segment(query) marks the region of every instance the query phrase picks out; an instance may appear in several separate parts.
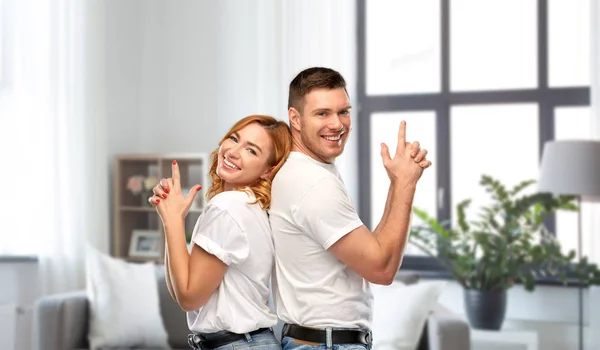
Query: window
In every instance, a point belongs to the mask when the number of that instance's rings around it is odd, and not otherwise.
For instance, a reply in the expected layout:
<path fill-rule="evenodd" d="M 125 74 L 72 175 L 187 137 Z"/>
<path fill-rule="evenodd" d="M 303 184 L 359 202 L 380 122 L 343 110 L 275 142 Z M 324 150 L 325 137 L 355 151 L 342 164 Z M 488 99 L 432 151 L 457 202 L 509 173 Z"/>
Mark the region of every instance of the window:
<path fill-rule="evenodd" d="M 397 145 L 397 134 L 401 120 L 406 120 L 410 128 L 407 127 L 407 133 L 410 133 L 423 144 L 435 148 L 435 112 L 429 111 L 420 111 L 416 112 L 375 113 L 371 117 L 371 140 L 370 151 L 371 162 L 369 167 L 373 184 L 370 199 L 373 204 L 371 210 L 371 218 L 381 218 L 384 210 L 385 200 L 381 201 L 381 194 L 386 195 L 390 182 L 382 163 L 380 152 L 380 146 L 382 142 L 386 143 L 392 153 Z M 436 212 L 436 178 L 432 172 L 425 172 L 419 182 L 418 187 L 418 195 L 414 200 L 414 205 L 430 212 Z M 423 254 L 419 249 L 409 244 L 406 251 L 409 254 Z M 417 218 L 413 218 L 413 225 L 423 224 Z M 435 155 L 428 157 L 432 162 L 436 163 Z"/>
<path fill-rule="evenodd" d="M 590 113 L 590 64 L 589 53 L 590 23 L 589 19 L 590 1 L 550 0 L 511 0 L 495 1 L 465 0 L 422 0 L 417 2 L 405 0 L 357 0 L 358 48 L 359 158 L 371 167 L 360 168 L 360 214 L 367 226 L 373 228 L 379 221 L 386 198 L 388 182 L 379 154 L 379 144 L 384 141 L 392 148 L 398 123 L 407 119 L 407 140 L 419 140 L 428 150 L 434 165 L 420 181 L 415 204 L 441 220 L 454 220 L 456 203 L 466 198 L 472 198 L 474 209 L 487 198 L 478 184 L 482 174 L 491 175 L 510 187 L 521 181 L 538 178 L 540 158 L 544 143 L 552 139 L 589 137 Z M 547 223 L 566 249 L 575 248 L 576 226 L 570 213 L 558 213 Z M 433 259 L 420 256 L 417 249 L 409 247 L 403 264 L 416 269 L 440 268 Z"/>
<path fill-rule="evenodd" d="M 375 39 L 365 41 L 367 74 L 365 78 L 366 88 L 369 95 L 384 95 L 406 93 L 440 92 L 440 40 L 439 1 L 423 0 L 421 1 L 368 1 L 366 5 L 370 20 L 366 21 L 368 37 Z M 419 35 L 413 35 L 417 31 Z"/>
<path fill-rule="evenodd" d="M 536 56 L 536 0 L 512 0 L 492 1 L 470 0 L 451 0 L 449 17 L 450 37 L 450 84 L 452 91 L 501 90 L 523 88 L 533 88 L 537 85 Z"/>
<path fill-rule="evenodd" d="M 548 47 L 549 85 L 553 87 L 578 86 L 590 86 L 590 37 L 591 33 L 590 20 L 591 5 L 589 0 L 572 1 L 568 0 L 549 0 L 548 5 Z"/>
<path fill-rule="evenodd" d="M 538 148 L 539 140 L 537 126 L 538 109 L 536 104 L 522 104 L 470 105 L 452 107 L 450 115 L 450 165 L 451 188 L 454 195 L 451 200 L 452 218 L 456 220 L 456 207 L 462 200 L 470 198 L 472 202 L 467 211 L 467 216 L 476 215 L 476 209 L 489 202 L 489 196 L 479 184 L 481 175 L 485 174 L 502 180 L 504 184 L 514 185 L 526 179 L 537 178 L 539 153 Z"/>

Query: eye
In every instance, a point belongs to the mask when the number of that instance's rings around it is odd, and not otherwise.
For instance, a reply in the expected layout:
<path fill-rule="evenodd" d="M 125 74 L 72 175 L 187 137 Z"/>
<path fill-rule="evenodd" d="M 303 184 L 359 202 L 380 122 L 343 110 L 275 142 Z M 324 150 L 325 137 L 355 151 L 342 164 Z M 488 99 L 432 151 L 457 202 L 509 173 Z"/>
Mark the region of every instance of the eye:
<path fill-rule="evenodd" d="M 318 112 L 317 115 L 322 117 L 327 116 L 327 112 L 321 111 L 322 112 Z"/>
<path fill-rule="evenodd" d="M 229 139 L 237 143 L 238 142 L 237 138 L 233 135 L 232 135 L 228 137 L 230 138 Z"/>
<path fill-rule="evenodd" d="M 342 111 L 338 114 L 343 115 L 348 115 L 349 113 L 349 111 L 347 110 L 343 110 L 345 111 Z"/>
<path fill-rule="evenodd" d="M 254 149 L 250 148 L 249 147 L 248 152 L 254 155 L 257 155 L 256 151 Z"/>

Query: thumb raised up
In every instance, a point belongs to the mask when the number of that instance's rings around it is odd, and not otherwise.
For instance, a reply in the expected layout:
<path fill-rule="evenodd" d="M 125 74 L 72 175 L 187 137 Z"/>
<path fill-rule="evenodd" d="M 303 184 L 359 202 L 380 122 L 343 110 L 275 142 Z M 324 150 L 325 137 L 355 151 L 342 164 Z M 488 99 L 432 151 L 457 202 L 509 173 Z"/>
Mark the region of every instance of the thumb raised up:
<path fill-rule="evenodd" d="M 203 188 L 199 185 L 196 185 L 191 188 L 188 194 L 185 198 L 188 208 L 190 207 L 199 191 Z"/>

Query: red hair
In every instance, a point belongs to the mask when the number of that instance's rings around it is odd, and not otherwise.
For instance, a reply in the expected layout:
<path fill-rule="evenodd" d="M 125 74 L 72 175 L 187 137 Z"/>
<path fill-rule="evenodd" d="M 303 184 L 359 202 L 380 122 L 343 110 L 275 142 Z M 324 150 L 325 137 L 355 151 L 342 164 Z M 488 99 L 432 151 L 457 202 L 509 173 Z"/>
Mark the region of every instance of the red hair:
<path fill-rule="evenodd" d="M 262 209 L 267 210 L 270 208 L 271 196 L 271 183 L 273 178 L 285 162 L 291 150 L 292 140 L 289 126 L 284 121 L 279 121 L 272 117 L 263 115 L 252 115 L 244 118 L 235 123 L 222 139 L 219 143 L 219 147 L 211 153 L 211 161 L 209 173 L 212 183 L 206 194 L 207 200 L 224 191 L 224 181 L 217 175 L 218 155 L 221 144 L 230 137 L 233 133 L 237 132 L 252 123 L 256 123 L 263 127 L 269 136 L 272 142 L 273 148 L 267 162 L 269 166 L 273 167 L 267 178 L 260 178 L 254 183 L 248 186 L 252 191 L 257 200 L 254 203 L 258 202 Z M 243 190 L 241 187 L 234 190 Z"/>

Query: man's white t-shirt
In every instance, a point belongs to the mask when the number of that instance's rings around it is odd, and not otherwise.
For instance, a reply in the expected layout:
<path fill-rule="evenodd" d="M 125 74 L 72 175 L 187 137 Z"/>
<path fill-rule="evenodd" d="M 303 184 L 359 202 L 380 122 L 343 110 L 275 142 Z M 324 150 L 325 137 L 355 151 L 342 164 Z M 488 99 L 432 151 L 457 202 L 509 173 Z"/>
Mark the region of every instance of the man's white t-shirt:
<path fill-rule="evenodd" d="M 257 204 L 248 204 L 255 200 L 254 196 L 242 191 L 228 191 L 217 194 L 209 201 L 204 212 L 198 220 L 191 241 L 219 259 L 228 266 L 222 282 L 205 305 L 196 311 L 187 312 L 188 327 L 192 332 L 209 333 L 224 330 L 236 333 L 245 333 L 260 328 L 273 327 L 277 322 L 277 318 L 267 304 L 269 295 L 269 282 L 273 267 L 274 248 L 267 213 Z"/>
<path fill-rule="evenodd" d="M 272 200 L 269 215 L 275 248 L 275 261 L 276 271 L 272 279 L 274 301 L 278 316 L 283 322 L 310 327 L 336 327 L 370 329 L 372 316 L 372 305 L 373 299 L 369 282 L 339 260 L 331 253 L 326 250 L 346 234 L 363 225 L 352 204 L 344 184 L 335 165 L 319 162 L 300 152 L 292 152 L 284 165 L 275 177 L 272 186 Z"/>

